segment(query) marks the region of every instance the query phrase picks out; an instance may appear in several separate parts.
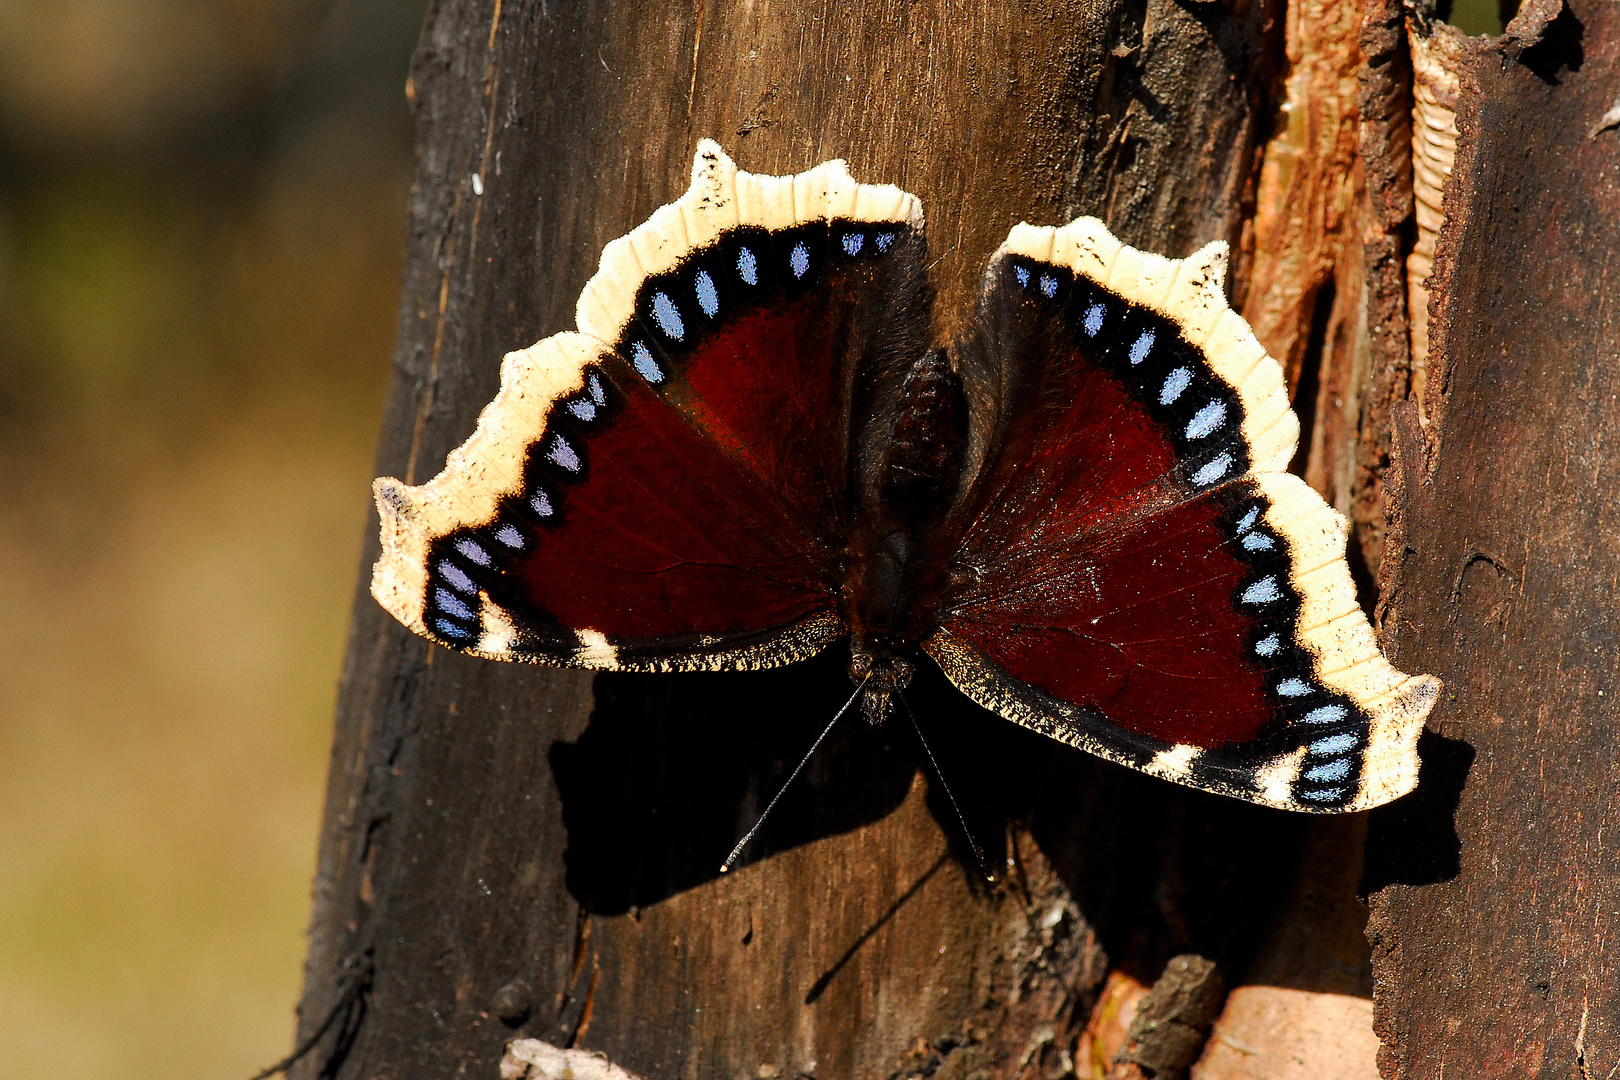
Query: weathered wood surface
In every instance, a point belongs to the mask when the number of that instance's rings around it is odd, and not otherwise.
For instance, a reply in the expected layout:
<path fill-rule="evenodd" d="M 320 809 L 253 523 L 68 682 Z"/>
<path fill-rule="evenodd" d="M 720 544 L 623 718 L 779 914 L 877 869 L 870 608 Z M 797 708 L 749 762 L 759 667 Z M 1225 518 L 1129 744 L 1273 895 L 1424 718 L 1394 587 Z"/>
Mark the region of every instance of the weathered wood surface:
<path fill-rule="evenodd" d="M 915 743 L 904 730 L 844 727 L 737 871 L 719 880 L 714 867 L 848 688 L 838 655 L 785 671 L 725 676 L 591 676 L 481 662 L 432 649 L 397 626 L 360 592 L 342 687 L 300 1032 L 317 1040 L 293 1076 L 493 1076 L 504 1043 L 520 1033 L 601 1050 L 645 1077 L 1059 1075 L 1110 967 L 1151 984 L 1172 956 L 1191 951 L 1242 974 L 1295 870 L 1305 820 L 1179 789 L 1093 760 L 978 712 L 937 681 L 919 688 L 937 748 L 975 827 L 1009 868 L 995 888 L 975 883 L 949 811 L 922 777 Z M 921 195 L 928 215 L 942 336 L 959 325 L 984 260 L 1019 218 L 1048 224 L 1095 212 L 1131 243 L 1179 255 L 1217 236 L 1240 243 L 1256 189 L 1280 47 L 1280 8 L 1271 0 L 1236 6 L 1053 2 L 1010 14 L 1004 5 L 760 5 L 729 8 L 447 0 L 432 11 L 412 77 L 421 141 L 396 369 L 378 469 L 417 482 L 434 473 L 495 390 L 499 355 L 563 328 L 601 247 L 683 189 L 695 140 L 716 135 L 747 169 L 787 173 L 841 155 L 859 179 L 897 183 Z"/>
<path fill-rule="evenodd" d="M 1620 312 L 1609 266 L 1620 243 L 1620 131 L 1592 131 L 1620 88 L 1620 11 L 1613 4 L 1576 0 L 1561 15 L 1555 2 L 1528 4 L 1504 41 L 1468 41 L 1461 49 L 1457 160 L 1445 197 L 1431 295 L 1425 426 L 1411 405 L 1396 410 L 1396 461 L 1385 630 L 1402 666 L 1430 671 L 1447 680 L 1416 796 L 1372 814 L 1366 853 L 1384 1077 L 1611 1077 L 1620 1066 L 1620 861 L 1620 727 L 1616 723 L 1617 588 L 1620 584 L 1620 366 Z"/>

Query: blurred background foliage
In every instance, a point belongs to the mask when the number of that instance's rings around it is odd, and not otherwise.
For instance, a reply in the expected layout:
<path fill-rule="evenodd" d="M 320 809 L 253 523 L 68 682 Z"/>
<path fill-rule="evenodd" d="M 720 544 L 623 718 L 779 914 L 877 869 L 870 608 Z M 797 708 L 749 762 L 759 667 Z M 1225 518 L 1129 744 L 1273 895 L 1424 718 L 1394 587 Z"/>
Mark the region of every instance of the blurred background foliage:
<path fill-rule="evenodd" d="M 0 1080 L 214 1077 L 242 1080 L 288 1052 L 298 992 L 335 689 L 369 496 L 367 489 L 396 319 L 413 138 L 403 88 L 426 0 L 0 0 Z"/>

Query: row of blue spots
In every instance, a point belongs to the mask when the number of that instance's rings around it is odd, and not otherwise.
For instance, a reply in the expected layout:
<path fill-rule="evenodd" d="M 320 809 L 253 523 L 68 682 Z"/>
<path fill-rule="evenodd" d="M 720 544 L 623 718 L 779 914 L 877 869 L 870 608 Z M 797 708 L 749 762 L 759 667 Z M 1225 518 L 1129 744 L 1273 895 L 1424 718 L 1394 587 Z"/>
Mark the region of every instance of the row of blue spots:
<path fill-rule="evenodd" d="M 1228 406 L 1221 399 L 1212 399 L 1199 408 L 1184 429 L 1184 437 L 1190 441 L 1204 439 L 1218 431 L 1227 422 Z M 1159 403 L 1167 406 L 1175 402 L 1192 383 L 1194 374 L 1188 367 L 1178 367 L 1167 375 L 1160 389 Z M 1193 482 L 1200 486 L 1207 486 L 1225 477 L 1235 462 L 1230 455 L 1223 453 L 1207 463 L 1193 475 Z M 1107 316 L 1107 306 L 1101 301 L 1093 301 L 1087 307 L 1081 319 L 1081 329 L 1089 337 L 1096 338 L 1102 332 Z M 1148 330 L 1139 335 L 1129 350 L 1129 362 L 1137 367 L 1147 360 L 1156 341 L 1156 331 Z M 1057 283 L 1051 274 L 1041 274 L 1038 283 L 1040 291 L 1049 298 L 1056 295 Z M 1014 273 L 1021 287 L 1027 287 L 1032 276 L 1028 268 L 1015 264 Z"/>
<path fill-rule="evenodd" d="M 1348 778 L 1352 768 L 1351 756 L 1362 744 L 1362 736 L 1353 732 L 1342 732 L 1316 739 L 1306 745 L 1306 754 L 1299 780 L 1313 784 L 1335 784 Z M 1342 722 L 1348 715 L 1348 710 L 1343 705 L 1328 705 L 1313 710 L 1302 718 L 1303 724 L 1322 725 Z M 1300 797 L 1318 802 L 1330 802 L 1340 800 L 1347 793 L 1344 786 L 1322 788 L 1308 788 L 1296 791 Z"/>
<path fill-rule="evenodd" d="M 478 591 L 476 583 L 459 565 L 448 559 L 441 559 L 437 567 L 439 579 L 450 587 L 439 585 L 433 589 L 432 598 L 436 607 L 443 614 L 433 620 L 434 628 L 446 637 L 459 641 L 466 641 L 475 637 L 475 631 L 463 622 L 476 623 L 477 617 L 474 609 Z M 453 546 L 464 558 L 487 568 L 491 563 L 491 555 L 479 544 L 470 538 L 463 537 L 455 541 Z"/>
<path fill-rule="evenodd" d="M 684 342 L 687 329 L 679 306 L 665 290 L 659 290 L 652 295 L 650 313 L 654 324 L 664 336 L 674 342 Z M 693 278 L 694 296 L 701 311 L 712 320 L 719 314 L 720 300 L 718 286 L 707 269 L 698 269 Z M 645 343 L 637 342 L 632 345 L 632 364 L 645 380 L 655 385 L 664 381 L 664 374 Z M 740 246 L 735 265 L 739 279 L 749 286 L 757 286 L 759 282 L 759 258 L 749 246 Z M 803 279 L 810 269 L 810 251 L 804 241 L 794 244 L 788 256 L 788 267 L 796 279 Z M 865 247 L 866 233 L 848 232 L 842 238 L 843 250 L 851 256 L 858 255 Z M 897 235 L 891 231 L 875 235 L 875 245 L 879 252 L 886 252 L 894 243 Z M 575 411 L 582 419 L 589 420 L 592 416 Z"/>
<path fill-rule="evenodd" d="M 1058 282 L 1051 274 L 1043 273 L 1038 280 L 1038 290 L 1049 299 L 1056 297 Z M 1026 266 L 1014 264 L 1014 272 L 1021 288 L 1028 288 L 1031 278 L 1031 272 Z M 1098 311 L 1097 322 L 1097 327 L 1100 331 L 1101 321 L 1100 304 L 1094 304 L 1093 309 Z M 1088 331 L 1094 337 L 1096 331 Z M 1091 314 L 1088 310 L 1088 321 Z"/>
<path fill-rule="evenodd" d="M 1350 732 L 1343 732 L 1311 741 L 1306 748 L 1306 760 L 1300 775 L 1301 780 L 1316 784 L 1332 784 L 1348 779 L 1352 765 L 1350 753 L 1360 748 L 1361 736 Z M 1346 788 L 1340 787 L 1306 789 L 1298 792 L 1300 797 L 1320 802 L 1335 802 L 1344 796 Z M 1348 711 L 1342 706 L 1326 706 L 1304 717 L 1306 722 L 1329 723 L 1342 720 Z M 1318 714 L 1323 714 L 1320 719 L 1315 719 Z"/>
<path fill-rule="evenodd" d="M 463 568 L 450 558 L 442 558 L 437 565 L 439 580 L 444 583 L 433 590 L 433 600 L 440 612 L 453 618 L 437 618 L 433 624 L 440 633 L 463 642 L 476 636 L 476 631 L 453 620 L 476 621 L 478 585 Z M 599 372 L 587 369 L 582 390 L 573 397 L 560 402 L 561 408 L 581 422 L 592 422 L 607 403 L 606 386 Z M 563 434 L 554 431 L 547 437 L 545 455 L 549 461 L 576 474 L 582 469 L 583 463 L 576 448 Z M 493 555 L 479 540 L 463 535 L 452 542 L 452 547 L 464 559 L 486 569 L 494 565 Z M 486 534 L 505 548 L 520 552 L 527 547 L 528 537 L 518 525 L 505 521 Z M 529 507 L 542 519 L 553 517 L 555 509 L 548 491 L 537 485 L 528 499 Z"/>
<path fill-rule="evenodd" d="M 586 393 L 569 400 L 566 404 L 568 411 L 582 422 L 589 422 L 595 419 L 596 413 L 606 402 L 605 391 L 599 375 L 594 372 L 589 372 L 586 379 Z"/>

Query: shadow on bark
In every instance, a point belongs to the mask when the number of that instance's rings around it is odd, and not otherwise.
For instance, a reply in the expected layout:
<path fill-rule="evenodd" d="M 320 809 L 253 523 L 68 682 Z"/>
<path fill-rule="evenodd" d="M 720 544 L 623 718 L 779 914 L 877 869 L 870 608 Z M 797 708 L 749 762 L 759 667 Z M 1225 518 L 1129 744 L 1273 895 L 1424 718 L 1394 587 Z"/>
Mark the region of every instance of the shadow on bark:
<path fill-rule="evenodd" d="M 1389 885 L 1429 886 L 1453 879 L 1459 873 L 1461 844 L 1455 825 L 1456 814 L 1476 753 L 1469 743 L 1425 730 L 1418 741 L 1421 763 L 1418 786 L 1409 796 L 1370 812 L 1361 895 L 1369 895 Z"/>
<path fill-rule="evenodd" d="M 1193 951 L 1231 972 L 1243 971 L 1276 900 L 1292 877 L 1307 823 L 1305 818 L 1175 786 L 1105 762 L 1004 721 L 969 702 L 926 664 L 907 696 L 967 824 L 1005 887 L 1017 888 L 1018 867 L 1008 865 L 1006 837 L 1025 829 L 1059 876 L 1111 959 L 1150 983 L 1173 956 Z M 646 907 L 717 878 L 720 861 L 782 784 L 817 733 L 848 696 L 847 651 L 838 645 L 811 662 L 774 671 L 718 675 L 603 675 L 597 681 L 597 707 L 578 742 L 553 744 L 550 754 L 568 832 L 566 859 L 568 890 L 586 911 L 610 915 Z M 741 865 L 876 821 L 900 806 L 919 767 L 928 771 L 930 810 L 970 879 L 981 875 L 956 813 L 904 714 L 898 711 L 884 728 L 873 728 L 852 714 L 839 723 L 744 856 Z"/>

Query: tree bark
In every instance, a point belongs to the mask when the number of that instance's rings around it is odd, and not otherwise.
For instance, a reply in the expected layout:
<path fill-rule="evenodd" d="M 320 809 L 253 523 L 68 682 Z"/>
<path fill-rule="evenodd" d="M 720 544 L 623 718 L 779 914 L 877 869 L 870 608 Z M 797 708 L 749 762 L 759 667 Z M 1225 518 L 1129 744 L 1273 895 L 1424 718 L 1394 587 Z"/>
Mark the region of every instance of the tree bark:
<path fill-rule="evenodd" d="M 1597 124 L 1615 102 L 1620 13 L 1606 3 L 1527 3 L 1501 40 L 1464 40 L 1458 49 L 1457 158 L 1444 198 L 1430 294 L 1428 369 L 1421 415 L 1414 402 L 1395 410 L 1395 514 L 1387 564 L 1391 589 L 1382 618 L 1400 665 L 1436 672 L 1448 685 L 1423 746 L 1423 775 L 1416 795 L 1372 814 L 1367 854 L 1382 1069 L 1386 1077 L 1607 1077 L 1620 1065 L 1620 951 L 1612 941 L 1620 902 L 1620 868 L 1612 854 L 1620 817 L 1620 738 L 1615 722 L 1613 611 L 1620 543 L 1614 487 L 1620 382 L 1612 362 L 1620 321 L 1606 275 L 1620 236 L 1616 133 Z"/>
<path fill-rule="evenodd" d="M 1192 951 L 1241 971 L 1301 834 L 1296 818 L 1180 789 L 1090 759 L 975 710 L 937 680 L 918 689 L 942 760 L 974 828 L 1008 870 L 996 887 L 979 884 L 953 815 L 924 775 L 908 732 L 851 725 L 836 733 L 737 871 L 719 879 L 717 863 L 848 689 L 839 655 L 780 671 L 709 676 L 601 676 L 490 664 L 433 649 L 396 625 L 360 592 L 341 691 L 300 1034 L 317 1042 L 294 1076 L 492 1076 L 505 1042 L 520 1033 L 601 1050 L 644 1077 L 881 1076 L 949 1069 L 1001 1076 L 1062 1065 L 1111 966 L 1152 982 L 1173 955 Z M 920 195 L 928 215 L 942 340 L 961 326 L 985 260 L 1019 219 L 1052 224 L 1094 212 L 1130 243 L 1179 256 L 1216 237 L 1239 243 L 1255 187 L 1277 49 L 1277 9 L 1267 0 L 1238 6 L 1056 2 L 1021 11 L 953 4 L 646 7 L 448 0 L 431 12 L 412 75 L 420 144 L 398 354 L 377 467 L 416 483 L 434 473 L 495 391 L 500 354 L 564 328 L 601 247 L 683 190 L 695 140 L 716 135 L 745 169 L 786 174 L 841 155 L 859 180 L 895 183 Z"/>
<path fill-rule="evenodd" d="M 1405 669 L 1441 673 L 1449 687 L 1418 795 L 1373 819 L 1366 880 L 1374 889 L 1386 1075 L 1427 1076 L 1464 1058 L 1483 1024 L 1493 1061 L 1614 1062 L 1615 962 L 1602 948 L 1617 879 L 1595 830 L 1614 825 L 1613 736 L 1602 724 L 1606 640 L 1595 617 L 1616 562 L 1603 477 L 1608 375 L 1579 361 L 1615 337 L 1600 278 L 1612 226 L 1613 131 L 1583 143 L 1613 52 L 1606 13 L 1586 25 L 1584 68 L 1561 46 L 1472 53 L 1464 142 L 1439 244 L 1427 428 L 1409 414 L 1410 78 L 1401 5 L 1371 0 L 1364 26 L 1328 5 L 1055 0 L 1030 8 L 964 3 L 655 6 L 539 0 L 444 0 L 431 11 L 411 77 L 420 138 L 399 339 L 377 470 L 417 483 L 434 474 L 496 390 L 500 355 L 566 328 L 602 247 L 684 190 L 696 140 L 712 135 L 749 171 L 788 174 L 842 156 L 856 178 L 916 192 L 928 216 L 940 341 L 960 330 L 985 260 L 1019 219 L 1050 225 L 1091 212 L 1129 243 L 1178 257 L 1217 237 L 1234 244 L 1233 295 L 1289 369 L 1311 422 L 1298 468 L 1353 518 L 1370 567 L 1387 547 L 1384 620 Z M 760 674 L 600 675 L 488 663 L 433 648 L 393 622 L 364 591 L 377 542 L 373 519 L 340 693 L 295 1077 L 493 1077 L 506 1042 L 521 1035 L 602 1052 L 641 1077 L 1083 1077 L 1168 1060 L 1136 1030 L 1130 1060 L 1111 1064 L 1131 1025 L 1117 1011 L 1195 953 L 1235 988 L 1210 1045 L 1298 1060 L 1316 1078 L 1371 1046 L 1352 1005 L 1371 991 L 1355 889 L 1365 817 L 1317 822 L 1190 791 L 1094 760 L 977 710 L 935 677 L 916 688 L 935 751 L 1001 879 L 986 886 L 909 730 L 838 728 L 736 870 L 720 878 L 717 865 L 848 691 L 842 654 Z M 1466 739 L 1495 764 L 1474 776 L 1449 833 Z M 1498 968 L 1520 998 L 1508 1024 L 1488 1009 Z M 1240 1076 L 1244 1060 L 1205 1055 L 1198 1077 Z M 1272 129 L 1281 101 L 1306 110 L 1302 129 Z M 1382 532 L 1386 472 L 1398 498 L 1391 543 Z M 1171 979 L 1153 1002 L 1206 1002 Z M 1569 868 L 1564 877 L 1535 881 L 1538 857 Z M 1558 919 L 1510 896 L 1569 905 Z M 1458 950 L 1492 942 L 1476 970 Z"/>

